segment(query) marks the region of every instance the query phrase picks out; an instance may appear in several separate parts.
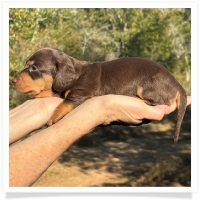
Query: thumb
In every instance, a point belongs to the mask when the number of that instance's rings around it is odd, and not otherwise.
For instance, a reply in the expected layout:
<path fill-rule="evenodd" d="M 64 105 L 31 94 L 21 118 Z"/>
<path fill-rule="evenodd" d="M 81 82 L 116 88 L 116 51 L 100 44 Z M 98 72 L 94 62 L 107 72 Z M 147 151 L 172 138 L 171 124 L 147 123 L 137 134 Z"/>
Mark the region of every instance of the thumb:
<path fill-rule="evenodd" d="M 153 120 L 161 120 L 164 116 L 165 114 L 169 114 L 170 112 L 170 107 L 166 105 L 159 105 L 155 106 L 150 106 L 151 110 L 150 115 L 148 118 L 148 119 Z"/>

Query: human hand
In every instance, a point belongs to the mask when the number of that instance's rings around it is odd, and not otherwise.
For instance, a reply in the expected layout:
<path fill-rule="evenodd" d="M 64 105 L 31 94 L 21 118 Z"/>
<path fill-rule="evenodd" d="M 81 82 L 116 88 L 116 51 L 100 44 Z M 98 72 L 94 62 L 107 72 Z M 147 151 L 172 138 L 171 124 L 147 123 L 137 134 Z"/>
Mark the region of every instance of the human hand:
<path fill-rule="evenodd" d="M 9 143 L 12 143 L 16 141 L 32 131 L 37 129 L 46 124 L 47 121 L 52 114 L 57 105 L 63 100 L 57 97 L 50 97 L 52 98 L 46 97 L 48 98 L 39 98 L 27 101 L 17 107 L 13 109 L 9 112 Z"/>
<path fill-rule="evenodd" d="M 137 98 L 130 97 L 118 95 L 107 95 L 104 100 L 105 102 L 106 108 L 109 112 L 107 119 L 105 119 L 104 124 L 108 124 L 113 121 L 118 121 L 118 120 L 131 124 L 138 124 L 142 123 L 144 119 L 153 120 L 160 120 L 166 115 L 174 111 L 177 107 L 176 103 L 175 103 L 170 106 L 164 105 L 150 106 L 145 103 L 141 100 Z M 187 96 L 187 105 L 191 105 L 191 96 Z"/>

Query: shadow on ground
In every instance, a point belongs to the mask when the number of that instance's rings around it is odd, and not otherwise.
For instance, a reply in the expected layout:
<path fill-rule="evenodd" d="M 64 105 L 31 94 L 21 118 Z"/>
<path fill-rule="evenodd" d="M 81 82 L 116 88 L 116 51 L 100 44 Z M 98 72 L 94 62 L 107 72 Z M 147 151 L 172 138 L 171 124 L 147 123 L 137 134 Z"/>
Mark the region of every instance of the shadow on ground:
<path fill-rule="evenodd" d="M 188 106 L 183 123 L 180 138 L 178 144 L 174 145 L 173 142 L 173 135 L 174 131 L 173 127 L 174 123 L 175 113 L 171 114 L 163 119 L 161 122 L 155 122 L 137 127 L 123 126 L 112 126 L 97 128 L 92 132 L 79 140 L 74 144 L 59 158 L 59 162 L 67 167 L 78 166 L 82 172 L 86 174 L 93 170 L 108 172 L 113 174 L 120 179 L 125 177 L 125 181 L 118 183 L 103 182 L 100 186 L 192 186 L 191 185 L 191 108 Z M 99 186 L 94 184 L 93 186 Z"/>

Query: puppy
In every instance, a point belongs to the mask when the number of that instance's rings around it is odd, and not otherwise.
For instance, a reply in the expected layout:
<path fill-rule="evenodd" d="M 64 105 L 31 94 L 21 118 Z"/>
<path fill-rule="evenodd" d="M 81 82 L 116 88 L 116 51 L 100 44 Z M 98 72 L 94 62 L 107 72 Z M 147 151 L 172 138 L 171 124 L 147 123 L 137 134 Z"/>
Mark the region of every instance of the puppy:
<path fill-rule="evenodd" d="M 159 64 L 143 58 L 133 57 L 135 58 L 122 58 L 111 61 L 105 62 L 88 63 L 88 62 L 78 60 L 69 56 L 60 50 L 51 48 L 44 48 L 31 55 L 26 62 L 24 69 L 14 76 L 12 82 L 20 92 L 30 94 L 35 98 L 42 97 L 59 96 L 65 99 L 58 105 L 47 124 L 51 125 L 55 123 L 72 110 L 89 98 L 109 94 L 125 95 L 139 98 L 149 105 L 159 105 L 163 104 L 170 105 L 176 102 L 178 111 L 175 131 L 174 142 L 177 143 L 181 125 L 187 105 L 187 96 L 185 91 L 175 78 L 170 73 L 168 70 Z"/>

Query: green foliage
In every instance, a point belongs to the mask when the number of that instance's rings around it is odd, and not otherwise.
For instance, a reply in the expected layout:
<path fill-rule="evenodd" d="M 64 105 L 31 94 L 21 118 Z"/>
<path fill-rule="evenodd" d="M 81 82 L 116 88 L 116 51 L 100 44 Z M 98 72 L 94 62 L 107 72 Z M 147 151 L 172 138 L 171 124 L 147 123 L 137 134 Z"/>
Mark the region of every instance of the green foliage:
<path fill-rule="evenodd" d="M 191 35 L 191 16 L 190 9 L 134 9 L 130 8 L 126 9 L 74 9 L 65 8 L 57 9 L 33 8 L 29 9 L 13 8 L 9 12 L 10 34 L 10 50 L 10 77 L 16 72 L 23 68 L 25 61 L 29 55 L 40 48 L 49 47 L 53 47 L 60 48 L 68 54 L 80 60 L 95 61 L 111 60 L 120 57 L 128 57 L 135 56 L 146 57 L 155 61 L 159 62 L 168 68 L 190 93 L 190 77 L 191 67 L 190 69 L 191 59 L 190 51 Z M 10 101 L 14 99 L 12 86 L 10 86 Z M 19 95 L 14 97 L 19 98 Z"/>

